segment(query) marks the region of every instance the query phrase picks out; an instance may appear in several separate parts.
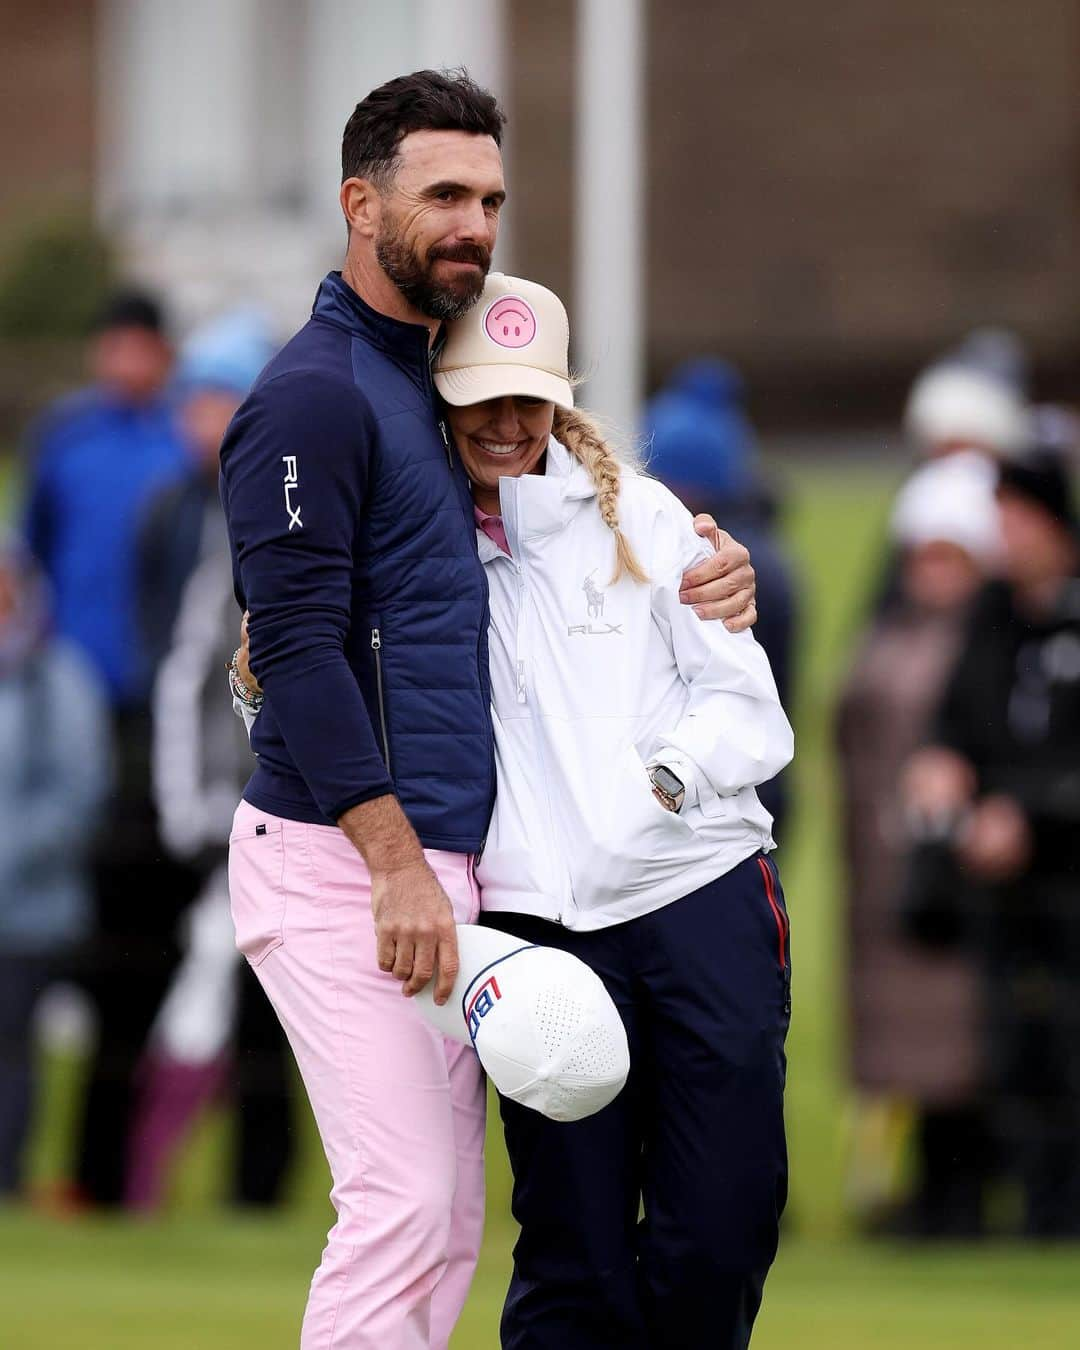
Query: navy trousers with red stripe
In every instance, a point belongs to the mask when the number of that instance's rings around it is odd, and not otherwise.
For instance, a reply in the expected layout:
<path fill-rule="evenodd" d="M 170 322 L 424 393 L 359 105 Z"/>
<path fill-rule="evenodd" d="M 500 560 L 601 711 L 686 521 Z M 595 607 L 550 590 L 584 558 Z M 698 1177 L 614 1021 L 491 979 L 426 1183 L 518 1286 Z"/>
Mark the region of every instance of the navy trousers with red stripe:
<path fill-rule="evenodd" d="M 628 1031 L 632 1069 L 627 1085 L 615 1102 L 587 1120 L 561 1125 L 504 1098 L 500 1105 L 514 1178 L 513 1214 L 522 1227 L 502 1321 L 503 1350 L 742 1350 L 747 1346 L 775 1249 L 788 1185 L 783 1113 L 784 1045 L 790 1014 L 790 971 L 786 909 L 774 865 L 757 854 L 712 883 L 651 914 L 607 929 L 581 933 L 529 916 L 490 913 L 483 921 L 528 940 L 571 951 L 602 976 Z"/>

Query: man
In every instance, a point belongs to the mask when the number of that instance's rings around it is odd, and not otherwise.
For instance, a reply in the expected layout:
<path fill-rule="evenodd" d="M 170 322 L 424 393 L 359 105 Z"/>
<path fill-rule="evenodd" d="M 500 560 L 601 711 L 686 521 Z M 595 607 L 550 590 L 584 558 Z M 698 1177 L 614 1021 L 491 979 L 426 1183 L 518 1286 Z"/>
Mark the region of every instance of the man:
<path fill-rule="evenodd" d="M 440 1041 L 393 993 L 413 994 L 435 975 L 437 1000 L 444 1003 L 458 968 L 454 922 L 475 920 L 479 903 L 470 860 L 483 846 L 494 790 L 493 736 L 489 715 L 486 589 L 466 477 L 437 416 L 429 363 L 442 323 L 465 313 L 482 292 L 505 194 L 499 146 L 504 119 L 493 97 L 463 76 L 425 71 L 388 82 L 359 103 L 344 131 L 341 203 L 350 230 L 345 267 L 323 280 L 310 322 L 269 366 L 238 414 L 222 448 L 223 489 L 239 598 L 250 611 L 251 665 L 267 700 L 252 737 L 259 761 L 237 814 L 230 851 L 230 886 L 238 944 L 255 968 L 292 1041 L 330 1163 L 338 1218 L 312 1286 L 302 1334 L 302 1347 L 444 1347 L 464 1301 L 476 1258 L 483 1216 L 483 1098 L 475 1055 Z M 686 597 L 694 602 L 738 592 L 721 610 L 730 616 L 747 608 L 746 552 L 734 545 L 691 581 L 713 584 Z"/>
<path fill-rule="evenodd" d="M 1023 1186 L 1025 1235 L 1042 1239 L 1080 1236 L 1080 1024 L 1075 987 L 1080 964 L 1080 605 L 1080 531 L 1061 457 L 1042 451 L 1002 465 L 998 490 L 1006 577 L 984 589 L 938 720 L 936 743 L 916 757 L 906 774 L 910 807 L 948 841 L 948 851 L 971 903 L 971 921 L 985 976 L 987 1108 L 1001 1166 Z M 956 892 L 957 876 L 942 883 Z"/>
<path fill-rule="evenodd" d="M 27 543 L 42 563 L 54 592 L 56 632 L 81 650 L 103 682 L 110 706 L 115 764 L 114 786 L 94 853 L 96 931 L 79 976 L 96 1008 L 98 1036 L 89 1073 L 76 1168 L 79 1201 L 108 1207 L 122 1203 L 137 1062 L 177 957 L 172 935 L 176 915 L 193 894 L 194 878 L 186 867 L 163 860 L 149 783 L 151 658 L 140 637 L 137 615 L 137 537 L 142 514 L 154 493 L 186 472 L 186 456 L 166 389 L 173 359 L 160 306 L 146 294 L 127 292 L 114 296 L 99 318 L 89 350 L 94 383 L 47 412 L 32 437 L 26 529 Z"/>

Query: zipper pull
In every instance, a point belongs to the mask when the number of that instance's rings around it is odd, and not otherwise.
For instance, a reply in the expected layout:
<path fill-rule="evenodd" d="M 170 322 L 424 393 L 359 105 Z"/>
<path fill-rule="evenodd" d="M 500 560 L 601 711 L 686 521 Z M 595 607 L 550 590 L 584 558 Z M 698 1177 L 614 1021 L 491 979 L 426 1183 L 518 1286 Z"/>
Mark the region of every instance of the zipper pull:
<path fill-rule="evenodd" d="M 523 659 L 517 662 L 517 703 L 523 703 L 527 702 L 526 691 L 525 664 Z"/>
<path fill-rule="evenodd" d="M 371 628 L 371 645 L 372 649 L 377 651 L 381 649 L 381 638 L 379 628 Z"/>
<path fill-rule="evenodd" d="M 445 422 L 444 420 L 440 420 L 438 425 L 444 442 L 444 446 L 446 450 L 449 468 L 453 471 L 453 460 L 450 446 L 450 442 Z"/>

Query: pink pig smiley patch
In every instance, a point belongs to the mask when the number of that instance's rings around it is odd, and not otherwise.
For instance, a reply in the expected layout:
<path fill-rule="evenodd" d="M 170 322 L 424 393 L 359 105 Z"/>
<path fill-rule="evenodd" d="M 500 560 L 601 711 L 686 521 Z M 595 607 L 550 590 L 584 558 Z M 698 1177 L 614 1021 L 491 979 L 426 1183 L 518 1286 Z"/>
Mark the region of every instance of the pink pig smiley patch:
<path fill-rule="evenodd" d="M 496 344 L 505 348 L 516 349 L 526 347 L 536 336 L 536 317 L 530 305 L 519 296 L 508 295 L 500 298 L 491 304 L 484 317 L 483 327 L 486 334 Z"/>

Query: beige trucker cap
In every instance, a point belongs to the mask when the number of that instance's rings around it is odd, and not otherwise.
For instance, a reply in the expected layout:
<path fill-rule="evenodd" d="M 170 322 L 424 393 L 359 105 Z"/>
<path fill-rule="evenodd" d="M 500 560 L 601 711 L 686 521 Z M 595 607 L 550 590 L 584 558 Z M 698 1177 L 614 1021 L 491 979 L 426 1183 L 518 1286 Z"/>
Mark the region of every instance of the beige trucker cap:
<path fill-rule="evenodd" d="M 554 293 L 536 283 L 499 273 L 491 273 L 487 278 L 481 299 L 465 317 L 450 324 L 445 342 L 434 364 L 434 382 L 441 396 L 451 405 L 464 406 L 507 395 L 522 395 L 550 401 L 568 410 L 574 406 L 568 366 L 569 329 L 565 307 Z"/>

